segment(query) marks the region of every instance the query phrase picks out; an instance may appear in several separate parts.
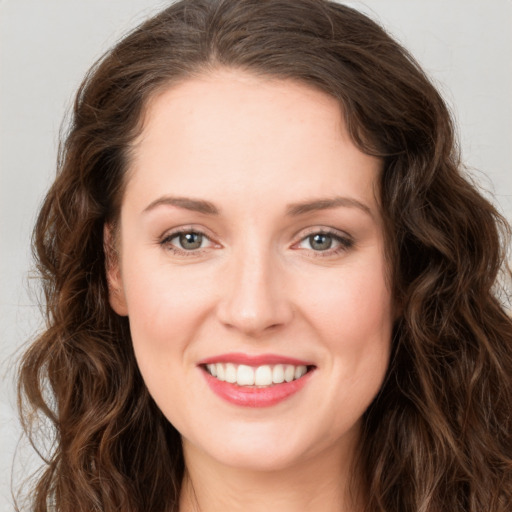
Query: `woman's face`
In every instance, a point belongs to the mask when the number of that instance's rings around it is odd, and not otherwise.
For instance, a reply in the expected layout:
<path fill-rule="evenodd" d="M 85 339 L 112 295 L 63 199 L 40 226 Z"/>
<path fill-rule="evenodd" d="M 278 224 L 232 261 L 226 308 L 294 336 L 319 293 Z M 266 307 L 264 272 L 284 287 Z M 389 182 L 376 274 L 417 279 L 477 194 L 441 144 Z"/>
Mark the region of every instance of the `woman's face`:
<path fill-rule="evenodd" d="M 123 200 L 118 241 L 119 259 L 109 271 L 112 307 L 120 314 L 128 316 L 138 365 L 149 391 L 167 418 L 182 434 L 185 454 L 241 468 L 278 469 L 330 453 L 345 457 L 357 444 L 361 416 L 380 388 L 388 363 L 394 307 L 387 280 L 382 221 L 376 196 L 380 161 L 359 151 L 348 136 L 338 102 L 323 93 L 291 81 L 265 79 L 234 71 L 220 71 L 170 88 L 150 101 L 141 137 L 136 141 Z"/>

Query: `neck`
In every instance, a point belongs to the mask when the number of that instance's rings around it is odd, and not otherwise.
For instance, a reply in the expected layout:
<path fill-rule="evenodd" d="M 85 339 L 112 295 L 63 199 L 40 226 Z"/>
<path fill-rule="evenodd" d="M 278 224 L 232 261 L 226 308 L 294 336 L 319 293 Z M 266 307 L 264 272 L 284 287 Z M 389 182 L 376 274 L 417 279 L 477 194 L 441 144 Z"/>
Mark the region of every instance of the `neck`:
<path fill-rule="evenodd" d="M 349 458 L 346 453 L 330 450 L 283 469 L 261 471 L 252 469 L 226 466 L 209 458 L 184 442 L 184 451 L 187 470 L 184 478 L 180 503 L 180 512 L 260 512 L 264 510 L 278 510 L 282 512 L 356 512 L 362 510 L 360 498 L 356 497 L 360 492 L 354 488 L 355 480 L 351 477 L 354 459 L 353 452 Z"/>

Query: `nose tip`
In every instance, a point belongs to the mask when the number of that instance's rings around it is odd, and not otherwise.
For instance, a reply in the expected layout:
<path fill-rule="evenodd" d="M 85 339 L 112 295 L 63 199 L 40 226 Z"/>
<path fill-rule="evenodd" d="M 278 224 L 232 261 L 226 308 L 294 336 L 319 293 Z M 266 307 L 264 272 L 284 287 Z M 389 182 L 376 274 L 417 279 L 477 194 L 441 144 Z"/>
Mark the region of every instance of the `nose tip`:
<path fill-rule="evenodd" d="M 237 330 L 250 337 L 257 337 L 268 331 L 274 330 L 287 323 L 287 316 L 276 309 L 271 311 L 258 307 L 257 311 L 254 307 L 248 307 L 247 303 L 239 301 L 230 305 L 229 309 L 225 308 L 221 316 L 223 324 L 228 327 Z"/>
<path fill-rule="evenodd" d="M 258 337 L 269 331 L 273 331 L 289 323 L 293 316 L 293 309 L 287 293 L 286 287 L 280 278 L 280 273 L 278 268 L 272 269 L 270 264 L 264 265 L 253 261 L 240 265 L 238 271 L 230 273 L 229 279 L 224 282 L 224 289 L 218 308 L 218 317 L 221 323 L 231 329 L 235 329 L 250 337 Z"/>

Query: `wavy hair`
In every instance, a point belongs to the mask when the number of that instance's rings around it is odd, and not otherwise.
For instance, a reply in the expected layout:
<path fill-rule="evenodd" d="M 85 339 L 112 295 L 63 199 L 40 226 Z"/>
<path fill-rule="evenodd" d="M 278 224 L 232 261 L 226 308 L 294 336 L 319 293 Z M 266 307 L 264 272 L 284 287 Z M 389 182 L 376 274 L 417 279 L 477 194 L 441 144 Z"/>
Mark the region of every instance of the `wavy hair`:
<path fill-rule="evenodd" d="M 412 57 L 376 23 L 352 8 L 324 0 L 185 0 L 175 3 L 131 32 L 95 64 L 78 90 L 69 129 L 60 149 L 56 179 L 45 199 L 34 230 L 33 246 L 45 296 L 46 329 L 31 345 L 20 365 L 19 400 L 23 424 L 29 435 L 38 431 L 37 417 L 50 421 L 55 442 L 32 494 L 33 512 L 110 512 L 177 512 L 184 465 L 180 436 L 152 401 L 136 366 L 127 319 L 117 316 L 109 306 L 103 229 L 106 222 L 116 223 L 125 184 L 124 175 L 148 100 L 159 91 L 187 78 L 224 66 L 263 76 L 295 80 L 321 90 L 339 100 L 351 137 L 360 150 L 380 157 L 384 164 L 379 184 L 393 291 L 401 313 L 395 327 L 390 367 L 383 387 L 365 414 L 358 467 L 365 480 L 368 512 L 438 512 L 442 510 L 466 512 L 504 512 L 512 509 L 512 325 L 497 291 L 498 276 L 505 265 L 506 222 L 469 181 L 460 162 L 450 114 L 440 96 Z"/>

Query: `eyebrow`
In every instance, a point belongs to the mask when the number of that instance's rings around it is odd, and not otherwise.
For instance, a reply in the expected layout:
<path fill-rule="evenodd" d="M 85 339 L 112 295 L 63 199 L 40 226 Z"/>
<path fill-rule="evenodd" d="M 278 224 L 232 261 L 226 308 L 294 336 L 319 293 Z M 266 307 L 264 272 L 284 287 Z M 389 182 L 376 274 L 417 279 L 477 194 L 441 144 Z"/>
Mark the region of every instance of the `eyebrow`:
<path fill-rule="evenodd" d="M 353 198 L 343 197 L 335 197 L 333 198 L 325 198 L 290 204 L 287 208 L 286 214 L 289 216 L 298 216 L 309 213 L 319 211 L 340 207 L 347 207 L 358 208 L 373 218 L 373 212 L 367 205 Z M 143 211 L 144 213 L 152 210 L 162 205 L 173 206 L 208 215 L 219 215 L 219 210 L 214 204 L 208 201 L 184 197 L 162 196 L 149 204 Z"/>
<path fill-rule="evenodd" d="M 184 197 L 162 196 L 149 204 L 143 211 L 143 214 L 163 205 L 173 206 L 208 215 L 218 215 L 219 211 L 212 203 L 208 201 L 195 199 Z"/>
<path fill-rule="evenodd" d="M 345 197 L 335 197 L 333 198 L 317 199 L 305 202 L 290 204 L 287 209 L 287 215 L 292 216 L 299 216 L 308 213 L 330 209 L 340 207 L 358 208 L 373 218 L 373 212 L 367 205 L 353 198 Z"/>

